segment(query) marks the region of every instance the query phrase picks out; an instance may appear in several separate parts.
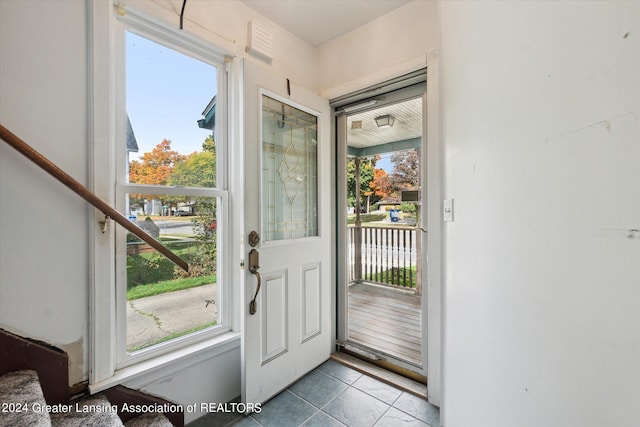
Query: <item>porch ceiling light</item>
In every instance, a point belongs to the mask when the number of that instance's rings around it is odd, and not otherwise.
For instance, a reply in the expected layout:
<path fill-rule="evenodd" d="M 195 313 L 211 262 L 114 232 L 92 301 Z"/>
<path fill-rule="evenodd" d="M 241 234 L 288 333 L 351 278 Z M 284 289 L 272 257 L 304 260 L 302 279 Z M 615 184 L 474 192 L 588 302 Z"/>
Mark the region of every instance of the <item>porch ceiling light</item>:
<path fill-rule="evenodd" d="M 375 118 L 376 123 L 378 127 L 391 127 L 394 125 L 395 119 L 392 115 L 383 115 Z"/>

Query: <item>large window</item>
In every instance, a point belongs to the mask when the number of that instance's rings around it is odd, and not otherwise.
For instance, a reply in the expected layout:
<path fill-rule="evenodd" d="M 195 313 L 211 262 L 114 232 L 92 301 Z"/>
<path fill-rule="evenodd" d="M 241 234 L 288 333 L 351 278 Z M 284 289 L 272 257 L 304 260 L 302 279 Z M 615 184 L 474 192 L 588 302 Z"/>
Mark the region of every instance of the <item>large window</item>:
<path fill-rule="evenodd" d="M 224 304 L 226 287 L 223 260 L 225 248 L 225 217 L 228 209 L 225 172 L 226 166 L 220 102 L 224 94 L 224 69 L 222 61 L 191 51 L 189 44 L 170 38 L 144 35 L 135 28 L 123 29 L 117 49 L 119 53 L 118 73 L 116 164 L 116 203 L 119 210 L 189 264 L 189 271 L 184 271 L 134 235 L 120 228 L 116 235 L 116 288 L 118 363 L 123 366 L 211 335 L 228 330 Z"/>

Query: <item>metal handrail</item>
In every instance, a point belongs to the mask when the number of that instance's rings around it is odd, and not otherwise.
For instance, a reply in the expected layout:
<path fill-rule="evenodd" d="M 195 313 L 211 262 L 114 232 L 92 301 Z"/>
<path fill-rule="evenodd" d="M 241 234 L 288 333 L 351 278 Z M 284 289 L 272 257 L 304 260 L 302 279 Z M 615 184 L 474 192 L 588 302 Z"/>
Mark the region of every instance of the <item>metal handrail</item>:
<path fill-rule="evenodd" d="M 182 269 L 188 272 L 189 268 L 188 263 L 174 253 L 168 248 L 132 222 L 121 213 L 109 205 L 84 186 L 53 163 L 5 127 L 0 124 L 0 138 L 12 147 L 59 181 L 93 206 L 101 211 L 109 218 L 110 218 L 141 239 Z"/>

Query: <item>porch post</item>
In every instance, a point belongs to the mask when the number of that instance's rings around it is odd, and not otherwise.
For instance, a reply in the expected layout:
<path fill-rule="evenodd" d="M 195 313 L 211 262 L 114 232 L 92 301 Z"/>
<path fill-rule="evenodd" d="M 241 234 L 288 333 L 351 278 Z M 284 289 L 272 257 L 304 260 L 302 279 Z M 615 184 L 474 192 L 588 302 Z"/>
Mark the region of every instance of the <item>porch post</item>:
<path fill-rule="evenodd" d="M 356 282 L 360 282 L 362 279 L 362 235 L 361 229 L 360 206 L 360 183 L 361 179 L 360 172 L 360 158 L 356 157 L 354 160 L 355 168 L 355 184 L 356 214 L 356 218 L 354 228 L 354 278 Z"/>

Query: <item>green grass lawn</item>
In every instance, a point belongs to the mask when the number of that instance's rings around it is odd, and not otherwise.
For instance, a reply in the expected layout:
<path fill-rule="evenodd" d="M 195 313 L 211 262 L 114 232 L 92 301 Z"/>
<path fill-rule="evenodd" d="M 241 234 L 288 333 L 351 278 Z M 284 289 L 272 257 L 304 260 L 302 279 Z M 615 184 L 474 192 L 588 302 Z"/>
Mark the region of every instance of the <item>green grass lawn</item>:
<path fill-rule="evenodd" d="M 364 279 L 376 282 L 390 284 L 407 288 L 416 288 L 416 266 L 411 267 L 399 268 L 396 267 L 377 273 L 366 275 Z"/>
<path fill-rule="evenodd" d="M 215 283 L 217 278 L 214 276 L 204 276 L 202 277 L 177 279 L 162 281 L 155 283 L 139 285 L 133 287 L 127 290 L 127 300 L 132 300 L 149 296 L 158 295 L 163 293 L 176 291 L 200 286 Z"/>
<path fill-rule="evenodd" d="M 382 221 L 384 219 L 388 216 L 388 214 L 382 213 L 371 213 L 367 214 L 360 214 L 361 223 L 376 222 Z M 347 224 L 355 224 L 356 215 L 349 215 L 347 219 Z"/>

